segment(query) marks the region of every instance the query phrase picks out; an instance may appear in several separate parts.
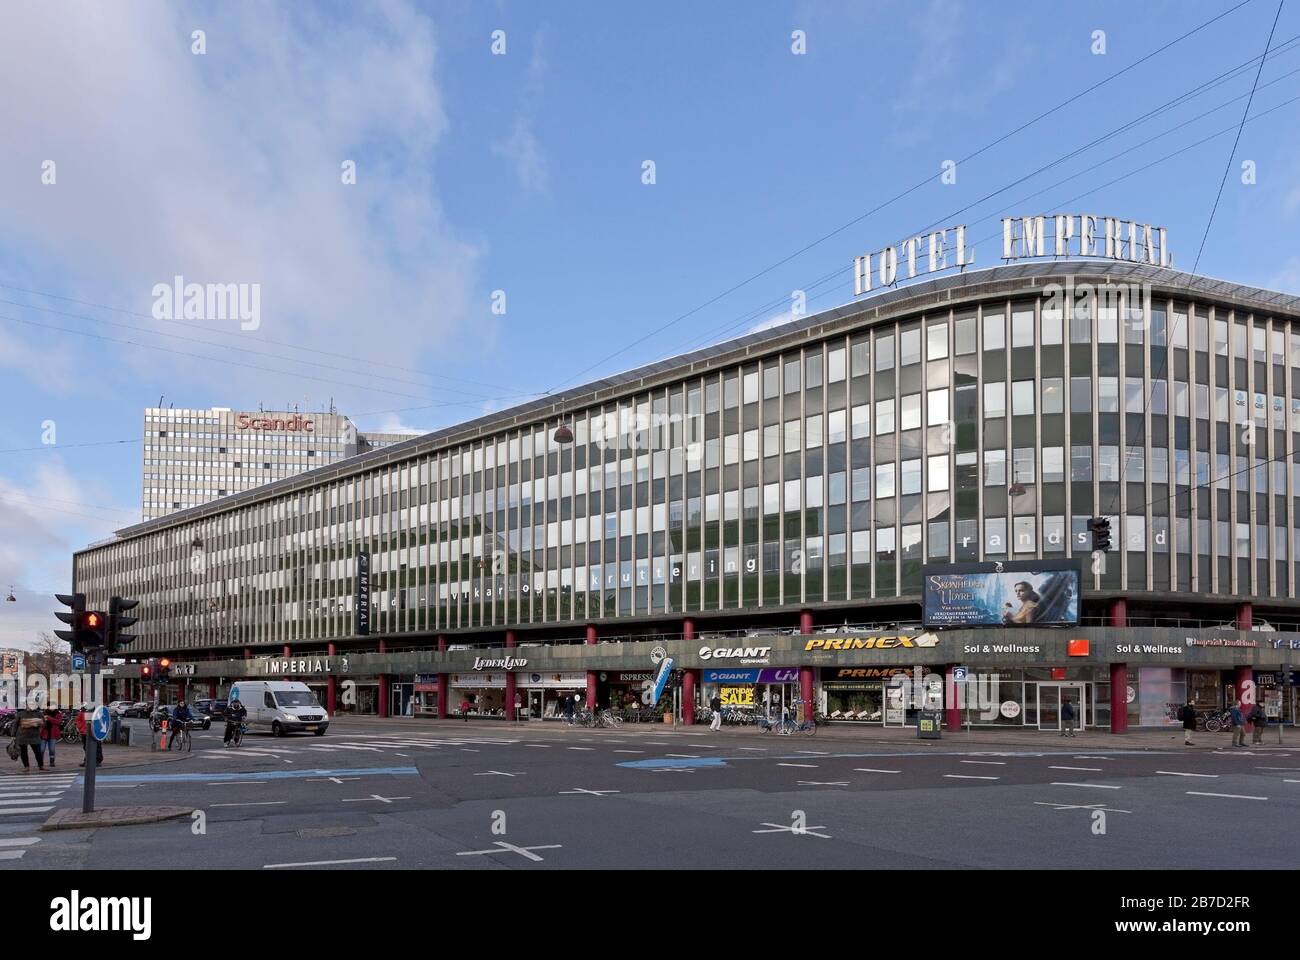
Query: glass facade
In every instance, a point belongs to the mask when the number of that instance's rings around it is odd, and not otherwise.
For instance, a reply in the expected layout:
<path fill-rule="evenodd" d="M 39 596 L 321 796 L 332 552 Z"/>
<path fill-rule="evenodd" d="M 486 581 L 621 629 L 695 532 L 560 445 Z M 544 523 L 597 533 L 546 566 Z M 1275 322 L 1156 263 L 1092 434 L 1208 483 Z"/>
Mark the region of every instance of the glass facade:
<path fill-rule="evenodd" d="M 416 444 L 401 462 L 333 469 L 315 485 L 216 510 L 207 507 L 130 530 L 75 557 L 75 587 L 97 602 L 116 592 L 141 599 L 138 651 L 327 641 L 352 636 L 356 554 L 371 555 L 373 634 L 417 634 L 475 628 L 919 597 L 923 562 L 1089 556 L 1088 517 L 1111 516 L 1115 546 L 1104 569 L 1084 574 L 1092 589 L 1292 598 L 1300 536 L 1300 320 L 1156 292 L 1147 303 L 1127 287 L 1065 302 L 1042 295 L 1042 286 L 993 298 L 945 297 L 943 307 L 876 320 L 869 309 L 823 325 L 841 331 L 794 345 L 777 329 L 768 350 L 753 343 L 682 368 L 679 379 L 656 371 L 659 384 L 567 413 L 575 443 L 556 445 L 553 421 L 486 432 L 464 445 Z"/>

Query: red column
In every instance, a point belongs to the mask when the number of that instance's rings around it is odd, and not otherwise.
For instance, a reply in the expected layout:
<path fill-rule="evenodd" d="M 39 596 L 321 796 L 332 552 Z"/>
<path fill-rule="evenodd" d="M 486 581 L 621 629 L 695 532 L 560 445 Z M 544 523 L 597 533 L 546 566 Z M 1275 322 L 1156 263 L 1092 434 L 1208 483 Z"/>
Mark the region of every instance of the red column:
<path fill-rule="evenodd" d="M 589 709 L 594 709 L 597 695 L 597 673 L 594 671 L 587 671 L 586 678 L 586 693 L 585 706 Z"/>
<path fill-rule="evenodd" d="M 506 671 L 504 706 L 506 716 L 511 720 L 518 719 L 514 709 L 514 702 L 516 694 L 516 678 L 513 671 Z M 517 647 L 517 638 L 514 630 L 506 630 L 505 646 L 507 650 Z"/>
<path fill-rule="evenodd" d="M 326 707 L 327 713 L 332 717 L 336 711 L 337 695 L 337 681 L 335 676 L 331 674 L 327 679 L 327 703 Z M 329 643 L 327 647 L 327 655 L 333 658 L 336 654 L 336 647 L 334 643 Z"/>
<path fill-rule="evenodd" d="M 688 726 L 693 725 L 695 721 L 695 698 L 698 670 L 689 669 L 684 672 L 683 679 L 683 723 Z"/>
<path fill-rule="evenodd" d="M 382 654 L 386 652 L 386 641 L 382 638 L 378 640 L 378 652 Z"/>
<path fill-rule="evenodd" d="M 588 645 L 595 645 L 597 642 L 597 627 L 593 624 L 588 624 L 586 627 L 586 632 L 585 643 Z"/>
<path fill-rule="evenodd" d="M 695 622 L 694 618 L 688 617 L 683 619 L 683 638 L 687 641 L 693 641 L 696 637 L 695 626 Z"/>
<path fill-rule="evenodd" d="M 800 612 L 800 635 L 807 635 L 813 633 L 813 615 L 811 610 L 804 610 Z"/>
<path fill-rule="evenodd" d="M 252 649 L 248 647 L 244 647 L 244 659 L 247 660 L 252 659 L 253 655 Z"/>
<path fill-rule="evenodd" d="M 1238 605 L 1237 612 L 1237 629 L 1241 631 L 1251 631 L 1253 626 L 1253 604 L 1250 602 L 1244 602 Z"/>
<path fill-rule="evenodd" d="M 446 719 L 448 708 L 448 673 L 442 672 L 437 675 L 437 715 L 439 719 Z M 447 645 L 447 637 L 440 633 L 437 637 L 437 648 L 439 652 L 445 652 Z"/>
<path fill-rule="evenodd" d="M 1248 715 L 1257 698 L 1257 693 L 1254 687 L 1252 668 L 1238 666 L 1235 672 L 1235 699 L 1241 703 L 1241 709 L 1244 717 Z M 1247 721 L 1245 727 L 1247 731 L 1253 731 L 1253 724 Z"/>
<path fill-rule="evenodd" d="M 804 719 L 812 719 L 815 714 L 815 706 L 813 702 L 813 667 L 800 667 L 800 697 L 804 702 Z"/>
<path fill-rule="evenodd" d="M 1112 734 L 1122 734 L 1127 732 L 1127 665 L 1123 663 L 1111 663 L 1110 668 L 1111 711 L 1110 730 Z"/>
<path fill-rule="evenodd" d="M 1116 598 L 1111 602 L 1110 615 L 1110 625 L 1113 627 L 1127 627 L 1127 607 L 1125 598 Z"/>
<path fill-rule="evenodd" d="M 291 658 L 291 648 L 289 644 L 283 644 L 283 658 Z"/>
<path fill-rule="evenodd" d="M 389 715 L 390 677 L 386 674 L 379 674 L 379 716 L 386 719 Z"/>
<path fill-rule="evenodd" d="M 952 695 L 946 703 L 946 709 L 945 726 L 951 731 L 958 731 L 961 726 L 961 712 L 958 707 L 957 692 L 958 687 L 953 678 L 954 664 L 946 667 L 946 691 L 951 691 Z"/>

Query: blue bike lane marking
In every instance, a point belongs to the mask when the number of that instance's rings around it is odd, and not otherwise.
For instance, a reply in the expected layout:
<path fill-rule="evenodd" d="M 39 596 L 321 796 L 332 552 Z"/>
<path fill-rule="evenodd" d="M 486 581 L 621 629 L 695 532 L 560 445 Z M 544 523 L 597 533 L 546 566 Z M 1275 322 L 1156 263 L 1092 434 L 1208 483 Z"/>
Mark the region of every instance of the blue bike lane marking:
<path fill-rule="evenodd" d="M 97 774 L 96 783 L 149 783 L 172 782 L 238 782 L 242 781 L 292 779 L 312 777 L 383 775 L 418 775 L 418 769 L 412 765 L 403 767 L 339 769 L 329 768 L 320 769 L 276 770 L 261 772 L 227 772 L 160 774 L 127 774 L 105 775 Z M 80 777 L 74 782 L 79 784 L 85 781 Z"/>
<path fill-rule="evenodd" d="M 634 769 L 689 768 L 713 768 L 726 767 L 729 763 L 739 761 L 768 761 L 852 759 L 932 757 L 981 757 L 988 756 L 1025 758 L 1071 757 L 1078 751 L 967 751 L 955 752 L 915 751 L 911 752 L 836 753 L 818 754 L 800 753 L 789 755 L 682 758 L 666 758 L 618 761 L 617 766 Z M 1097 751 L 1093 753 L 1098 756 L 1169 755 L 1165 752 L 1128 750 L 1124 751 Z"/>

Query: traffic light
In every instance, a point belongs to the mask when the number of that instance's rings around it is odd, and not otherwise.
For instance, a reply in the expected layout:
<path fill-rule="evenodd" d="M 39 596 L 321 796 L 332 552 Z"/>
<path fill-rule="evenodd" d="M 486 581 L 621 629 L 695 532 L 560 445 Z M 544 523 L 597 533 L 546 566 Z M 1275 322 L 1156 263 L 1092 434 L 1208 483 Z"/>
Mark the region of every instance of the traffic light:
<path fill-rule="evenodd" d="M 164 657 L 156 660 L 156 678 L 159 683 L 167 683 L 170 679 L 170 670 L 173 662 L 168 658 Z"/>
<path fill-rule="evenodd" d="M 154 661 L 150 660 L 141 664 L 140 669 L 140 677 L 142 681 L 147 684 L 152 682 L 154 678 Z"/>
<path fill-rule="evenodd" d="M 57 612 L 56 616 L 64 623 L 68 624 L 72 629 L 54 631 L 57 637 L 69 643 L 74 653 L 82 654 L 89 649 L 101 648 L 106 645 L 108 620 L 105 614 L 99 611 L 87 611 L 85 607 L 86 599 L 84 594 L 77 593 L 69 595 L 56 594 L 56 600 L 72 608 L 69 612 Z"/>
<path fill-rule="evenodd" d="M 1110 519 L 1103 517 L 1093 517 L 1088 520 L 1088 528 L 1092 536 L 1092 551 L 1108 552 L 1111 548 L 1111 540 Z"/>
<path fill-rule="evenodd" d="M 108 625 L 108 635 L 107 652 L 111 654 L 118 653 L 121 649 L 134 641 L 137 636 L 122 632 L 139 621 L 137 617 L 124 616 L 123 614 L 139 605 L 139 601 L 115 596 L 110 599 Z"/>

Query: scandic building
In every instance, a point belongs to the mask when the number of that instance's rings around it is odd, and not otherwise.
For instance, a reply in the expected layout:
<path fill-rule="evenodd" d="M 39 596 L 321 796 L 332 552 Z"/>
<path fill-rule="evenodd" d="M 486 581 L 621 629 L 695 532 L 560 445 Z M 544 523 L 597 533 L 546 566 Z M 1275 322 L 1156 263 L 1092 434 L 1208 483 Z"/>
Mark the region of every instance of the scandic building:
<path fill-rule="evenodd" d="M 466 700 L 476 713 L 554 716 L 559 695 L 576 690 L 606 706 L 633 702 L 655 669 L 651 651 L 671 655 L 680 673 L 682 718 L 721 687 L 735 703 L 800 697 L 833 719 L 869 723 L 916 723 L 888 692 L 891 673 L 997 673 L 1001 709 L 972 722 L 1059 729 L 1062 698 L 1073 700 L 1088 727 L 1163 726 L 1185 698 L 1208 711 L 1253 689 L 1294 717 L 1296 696 L 1280 672 L 1300 656 L 1300 298 L 1128 261 L 1069 260 L 1015 264 L 930 279 L 141 524 L 74 555 L 74 586 L 98 608 L 114 593 L 141 599 L 133 656 L 171 654 L 213 695 L 239 676 L 296 677 L 319 686 L 329 709 L 449 714 Z M 922 628 L 923 566 L 999 562 L 1025 570 L 1024 560 L 1079 569 L 1078 625 Z M 1111 517 L 1115 548 L 1094 566 L 1087 524 L 1091 516 Z M 949 725 L 970 719 L 947 703 Z M 345 679 L 355 702 L 336 697 Z M 562 423 L 574 441 L 555 441 Z"/>

